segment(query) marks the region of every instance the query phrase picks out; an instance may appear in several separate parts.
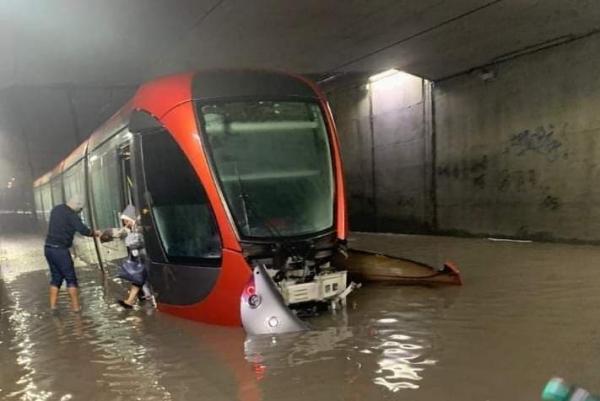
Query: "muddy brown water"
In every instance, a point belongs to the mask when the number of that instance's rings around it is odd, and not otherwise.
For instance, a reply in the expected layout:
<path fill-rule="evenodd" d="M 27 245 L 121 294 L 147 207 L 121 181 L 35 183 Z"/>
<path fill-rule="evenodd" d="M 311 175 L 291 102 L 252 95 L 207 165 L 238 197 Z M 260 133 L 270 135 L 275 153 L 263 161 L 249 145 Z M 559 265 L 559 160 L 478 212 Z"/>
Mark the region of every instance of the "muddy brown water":
<path fill-rule="evenodd" d="M 461 266 L 466 284 L 462 287 L 400 287 L 369 285 L 352 294 L 347 310 L 310 319 L 315 330 L 300 334 L 246 338 L 241 328 L 225 328 L 190 322 L 157 312 L 150 305 L 126 312 L 114 304 L 125 288 L 109 275 L 105 277 L 91 267 L 78 267 L 84 306 L 82 314 L 68 313 L 66 296 L 60 299 L 61 312 L 55 315 L 47 310 L 47 275 L 39 236 L 6 234 L 0 237 L 0 400 L 300 400 L 537 400 L 544 381 L 557 374 L 600 392 L 600 247 L 548 244 L 521 244 L 441 237 L 354 234 L 352 245 L 438 263 L 447 257 Z"/>

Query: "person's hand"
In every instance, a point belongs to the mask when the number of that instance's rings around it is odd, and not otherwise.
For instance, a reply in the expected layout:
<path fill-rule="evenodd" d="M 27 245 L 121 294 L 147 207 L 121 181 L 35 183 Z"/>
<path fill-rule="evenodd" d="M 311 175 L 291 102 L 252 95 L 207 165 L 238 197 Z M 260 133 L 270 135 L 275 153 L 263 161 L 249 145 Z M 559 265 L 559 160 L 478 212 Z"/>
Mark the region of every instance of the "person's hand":
<path fill-rule="evenodd" d="M 101 243 L 112 241 L 114 238 L 111 230 L 107 230 L 103 232 L 102 231 L 99 238 Z"/>
<path fill-rule="evenodd" d="M 100 237 L 102 235 L 102 231 L 100 230 L 96 230 L 93 232 L 93 236 L 98 237 Z"/>

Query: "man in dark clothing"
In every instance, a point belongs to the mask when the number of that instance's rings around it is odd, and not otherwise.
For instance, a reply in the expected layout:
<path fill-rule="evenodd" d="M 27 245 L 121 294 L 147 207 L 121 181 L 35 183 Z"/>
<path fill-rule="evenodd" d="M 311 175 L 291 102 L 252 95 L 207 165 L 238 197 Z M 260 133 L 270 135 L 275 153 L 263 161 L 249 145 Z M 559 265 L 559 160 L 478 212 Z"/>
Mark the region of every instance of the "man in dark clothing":
<path fill-rule="evenodd" d="M 83 203 L 76 195 L 65 204 L 55 206 L 51 211 L 49 223 L 48 232 L 45 243 L 45 254 L 49 267 L 51 276 L 50 285 L 50 308 L 55 310 L 59 291 L 63 281 L 66 281 L 68 290 L 71 300 L 71 307 L 73 311 L 79 311 L 80 309 L 78 290 L 78 284 L 73 262 L 69 249 L 72 245 L 75 232 L 85 236 L 98 236 L 102 233 L 99 231 L 93 231 L 82 222 L 78 214 L 83 209 Z"/>

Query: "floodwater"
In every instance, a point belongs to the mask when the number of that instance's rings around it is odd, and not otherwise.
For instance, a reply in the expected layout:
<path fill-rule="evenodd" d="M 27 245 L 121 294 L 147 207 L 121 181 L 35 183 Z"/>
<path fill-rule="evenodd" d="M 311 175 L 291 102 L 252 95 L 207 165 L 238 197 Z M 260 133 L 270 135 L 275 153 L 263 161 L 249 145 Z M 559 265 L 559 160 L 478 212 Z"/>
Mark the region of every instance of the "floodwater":
<path fill-rule="evenodd" d="M 590 388 L 600 390 L 600 313 L 600 247 L 492 242 L 487 240 L 440 237 L 354 234 L 351 245 L 438 263 L 445 258 L 455 261 L 464 271 L 464 287 L 403 287 L 368 285 L 351 295 L 348 310 L 311 319 L 314 330 L 300 334 L 246 338 L 241 328 L 224 328 L 190 322 L 157 312 L 149 305 L 127 312 L 114 305 L 126 287 L 88 267 L 79 267 L 83 306 L 82 314 L 69 313 L 66 295 L 60 300 L 61 312 L 53 315 L 47 308 L 47 274 L 39 236 L 6 234 L 0 237 L 0 400 L 311 400 L 536 400 L 545 381 L 557 374 Z"/>

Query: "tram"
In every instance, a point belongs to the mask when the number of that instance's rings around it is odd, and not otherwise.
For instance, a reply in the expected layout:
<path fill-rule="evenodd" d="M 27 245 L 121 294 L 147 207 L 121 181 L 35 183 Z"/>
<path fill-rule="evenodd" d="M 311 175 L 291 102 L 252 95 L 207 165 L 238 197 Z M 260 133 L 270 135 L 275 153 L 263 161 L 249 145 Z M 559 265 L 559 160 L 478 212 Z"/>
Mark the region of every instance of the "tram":
<path fill-rule="evenodd" d="M 35 181 L 34 194 L 37 216 L 47 221 L 50 209 L 76 194 L 85 197 L 84 220 L 96 230 L 119 226 L 119 213 L 128 204 L 136 205 L 143 231 L 149 280 L 156 298 L 159 310 L 186 318 L 219 325 L 243 325 L 248 332 L 257 333 L 296 330 L 304 326 L 291 309 L 313 303 L 330 302 L 348 292 L 346 272 L 330 263 L 346 242 L 347 223 L 341 158 L 335 125 L 327 101 L 316 85 L 300 76 L 264 71 L 201 71 L 165 77 L 142 85 L 129 102 L 99 128 L 54 169 Z M 96 263 L 108 272 L 127 256 L 124 245 L 117 241 L 102 243 L 98 240 L 79 237 L 74 244 L 74 253 L 88 263 Z"/>

